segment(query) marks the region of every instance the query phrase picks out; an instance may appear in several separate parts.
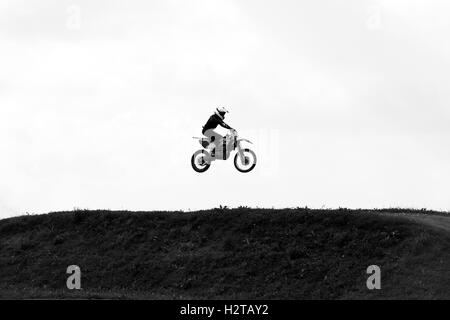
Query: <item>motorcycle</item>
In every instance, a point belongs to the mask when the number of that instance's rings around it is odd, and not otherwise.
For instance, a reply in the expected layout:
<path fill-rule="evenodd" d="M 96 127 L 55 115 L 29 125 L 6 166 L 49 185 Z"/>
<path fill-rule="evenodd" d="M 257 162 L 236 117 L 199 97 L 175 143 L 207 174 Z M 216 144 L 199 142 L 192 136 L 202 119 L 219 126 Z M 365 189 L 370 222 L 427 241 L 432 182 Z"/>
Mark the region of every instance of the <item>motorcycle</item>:
<path fill-rule="evenodd" d="M 232 131 L 231 134 L 227 134 L 222 140 L 217 143 L 214 154 L 212 154 L 206 149 L 209 145 L 209 140 L 205 137 L 194 137 L 192 138 L 198 140 L 203 149 L 197 151 L 192 155 L 191 162 L 192 168 L 197 172 L 202 173 L 207 171 L 210 167 L 213 161 L 222 160 L 228 160 L 233 151 L 237 152 L 234 158 L 234 165 L 239 172 L 246 173 L 251 171 L 255 168 L 257 160 L 256 154 L 251 150 L 247 148 L 243 148 L 241 145 L 242 142 L 247 142 L 251 144 L 253 143 L 246 139 L 239 139 L 236 131 Z"/>

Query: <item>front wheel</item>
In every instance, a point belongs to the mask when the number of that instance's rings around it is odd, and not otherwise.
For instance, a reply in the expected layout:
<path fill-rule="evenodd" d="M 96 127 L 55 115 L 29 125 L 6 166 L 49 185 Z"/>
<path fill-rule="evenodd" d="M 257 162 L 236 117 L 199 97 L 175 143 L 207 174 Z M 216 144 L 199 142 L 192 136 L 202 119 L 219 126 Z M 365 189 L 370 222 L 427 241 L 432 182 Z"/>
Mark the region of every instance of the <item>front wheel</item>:
<path fill-rule="evenodd" d="M 251 171 L 255 168 L 257 162 L 257 158 L 255 153 L 251 150 L 249 149 L 245 149 L 241 152 L 243 152 L 244 159 L 241 159 L 240 155 L 238 152 L 235 156 L 234 160 L 234 164 L 237 170 L 243 173 L 247 173 Z"/>
<path fill-rule="evenodd" d="M 210 161 L 209 160 L 210 156 L 208 152 L 204 150 L 198 150 L 198 151 L 194 153 L 191 159 L 191 164 L 193 169 L 197 172 L 201 173 L 205 172 L 209 169 L 210 165 Z"/>

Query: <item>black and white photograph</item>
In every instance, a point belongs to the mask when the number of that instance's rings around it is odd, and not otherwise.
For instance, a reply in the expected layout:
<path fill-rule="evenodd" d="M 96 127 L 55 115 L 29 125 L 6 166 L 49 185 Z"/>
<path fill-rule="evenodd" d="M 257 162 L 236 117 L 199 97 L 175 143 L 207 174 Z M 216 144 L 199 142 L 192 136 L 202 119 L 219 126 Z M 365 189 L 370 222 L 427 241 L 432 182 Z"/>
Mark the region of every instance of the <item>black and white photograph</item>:
<path fill-rule="evenodd" d="M 252 317 L 274 319 L 283 302 L 346 300 L 450 300 L 450 1 L 440 0 L 71 0 L 0 0 L 0 300 L 137 300 L 166 305 L 167 319 Z"/>

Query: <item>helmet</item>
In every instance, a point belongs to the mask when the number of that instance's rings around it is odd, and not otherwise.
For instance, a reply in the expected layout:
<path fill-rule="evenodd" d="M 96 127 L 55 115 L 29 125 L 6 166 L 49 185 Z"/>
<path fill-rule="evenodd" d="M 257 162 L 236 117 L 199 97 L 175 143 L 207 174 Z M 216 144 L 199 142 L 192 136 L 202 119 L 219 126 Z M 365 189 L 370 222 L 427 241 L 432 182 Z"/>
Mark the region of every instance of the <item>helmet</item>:
<path fill-rule="evenodd" d="M 216 107 L 215 113 L 221 117 L 223 120 L 224 118 L 226 113 L 230 113 L 229 112 L 225 107 L 218 107 L 217 109 Z"/>

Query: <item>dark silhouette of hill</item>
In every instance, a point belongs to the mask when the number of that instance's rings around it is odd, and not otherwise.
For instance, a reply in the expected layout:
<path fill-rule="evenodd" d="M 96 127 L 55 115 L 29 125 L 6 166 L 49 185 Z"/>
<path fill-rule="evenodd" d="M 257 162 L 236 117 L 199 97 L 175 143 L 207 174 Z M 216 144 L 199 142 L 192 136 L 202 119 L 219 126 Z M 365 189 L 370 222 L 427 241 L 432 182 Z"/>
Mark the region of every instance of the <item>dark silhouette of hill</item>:
<path fill-rule="evenodd" d="M 206 211 L 192 212 L 137 212 L 75 211 L 16 217 L 0 221 L 0 298 L 77 298 L 224 299 L 403 299 L 450 299 L 450 235 L 448 229 L 435 227 L 422 219 L 450 219 L 445 213 L 396 209 L 382 210 L 313 210 L 305 208 L 279 210 L 242 208 L 234 209 L 221 208 Z M 66 270 L 69 265 L 78 265 L 82 272 L 82 291 L 69 291 L 66 287 Z M 381 290 L 368 291 L 366 268 L 371 265 L 378 265 L 381 269 Z"/>

